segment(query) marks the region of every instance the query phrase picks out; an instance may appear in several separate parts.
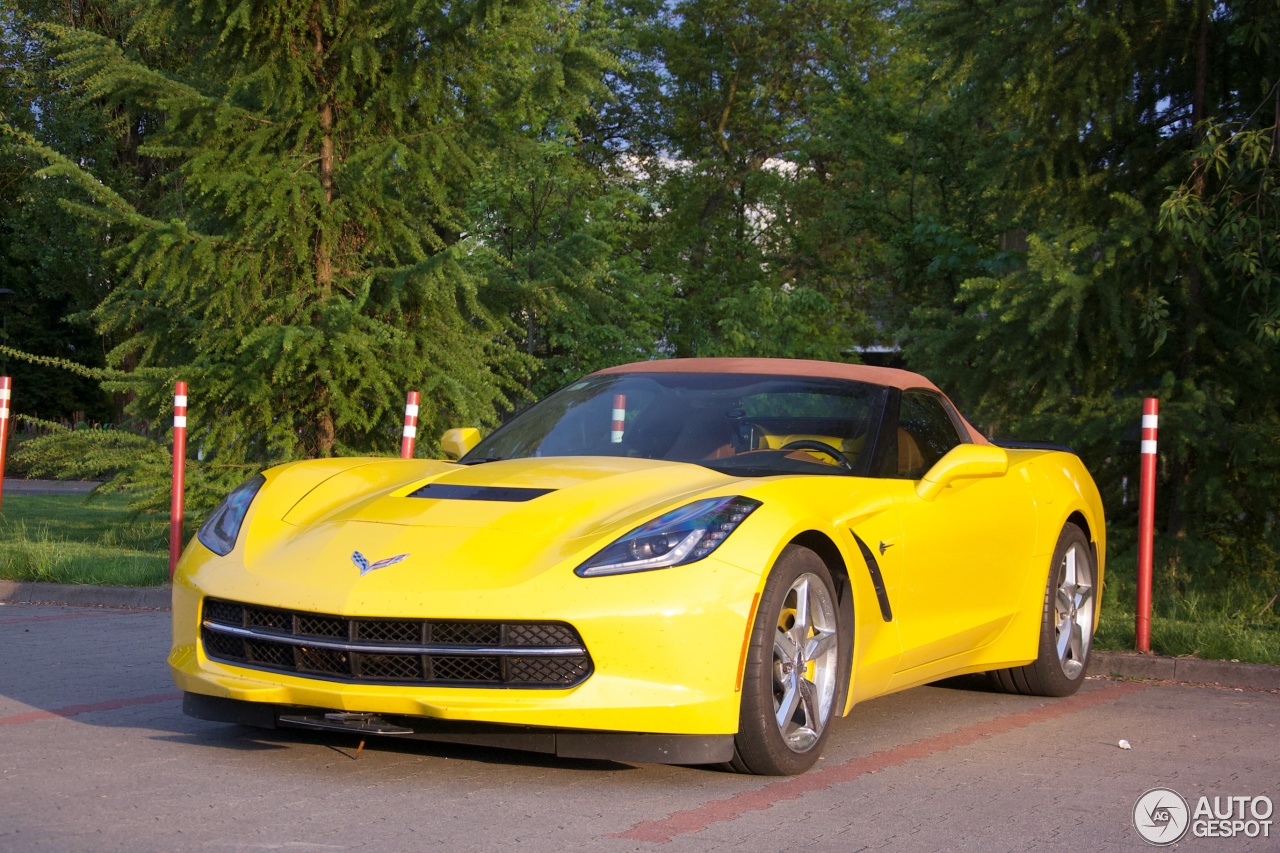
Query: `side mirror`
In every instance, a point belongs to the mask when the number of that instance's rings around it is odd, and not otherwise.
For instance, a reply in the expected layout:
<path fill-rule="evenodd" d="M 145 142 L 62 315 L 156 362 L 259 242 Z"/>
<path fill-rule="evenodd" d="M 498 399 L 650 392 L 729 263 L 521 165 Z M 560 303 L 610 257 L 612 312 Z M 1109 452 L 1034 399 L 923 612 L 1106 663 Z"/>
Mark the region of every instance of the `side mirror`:
<path fill-rule="evenodd" d="M 928 502 L 936 499 L 944 489 L 957 480 L 1002 476 L 1008 471 L 1009 459 L 1005 449 L 992 445 L 962 444 L 955 447 L 935 463 L 916 486 L 917 495 Z"/>
<path fill-rule="evenodd" d="M 462 457 L 478 444 L 481 439 L 480 431 L 475 428 L 454 428 L 446 431 L 440 440 L 441 448 L 448 457 L 455 460 Z"/>

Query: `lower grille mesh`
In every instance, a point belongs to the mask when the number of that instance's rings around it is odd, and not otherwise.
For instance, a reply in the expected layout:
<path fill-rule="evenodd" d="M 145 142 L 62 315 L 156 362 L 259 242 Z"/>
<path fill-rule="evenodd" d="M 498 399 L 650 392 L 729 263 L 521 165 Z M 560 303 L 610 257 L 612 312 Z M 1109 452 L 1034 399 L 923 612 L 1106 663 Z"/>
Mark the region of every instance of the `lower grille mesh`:
<path fill-rule="evenodd" d="M 501 680 L 500 661 L 496 658 L 445 656 L 440 656 L 433 659 L 434 674 L 435 680 L 453 682 L 493 682 Z"/>
<path fill-rule="evenodd" d="M 421 656 L 411 655 L 392 655 L 358 654 L 353 657 L 361 678 L 372 680 L 399 682 L 424 680 Z"/>
<path fill-rule="evenodd" d="M 349 682 L 386 684 L 517 687 L 570 687 L 583 681 L 592 673 L 592 662 L 575 628 L 563 623 L 543 623 L 349 618 L 208 599 L 203 604 L 202 637 L 205 654 L 212 659 L 260 669 Z"/>
<path fill-rule="evenodd" d="M 294 663 L 292 647 L 277 643 L 253 640 L 246 640 L 244 644 L 246 652 L 246 658 L 251 662 L 258 663 L 271 667 L 292 667 Z"/>

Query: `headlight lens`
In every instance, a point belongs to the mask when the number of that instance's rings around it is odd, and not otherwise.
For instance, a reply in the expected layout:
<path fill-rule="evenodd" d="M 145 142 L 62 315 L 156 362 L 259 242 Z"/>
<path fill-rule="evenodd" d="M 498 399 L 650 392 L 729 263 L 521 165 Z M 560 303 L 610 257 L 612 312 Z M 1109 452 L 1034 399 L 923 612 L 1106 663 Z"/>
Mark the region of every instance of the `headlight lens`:
<path fill-rule="evenodd" d="M 582 578 L 645 571 L 676 566 L 700 560 L 712 553 L 761 503 L 746 497 L 722 497 L 697 501 L 667 513 L 621 537 L 575 570 Z"/>
<path fill-rule="evenodd" d="M 225 556 L 233 550 L 242 524 L 249 508 L 258 491 L 265 482 L 265 478 L 261 473 L 234 488 L 216 508 L 197 534 L 198 540 L 211 551 L 220 556 Z"/>

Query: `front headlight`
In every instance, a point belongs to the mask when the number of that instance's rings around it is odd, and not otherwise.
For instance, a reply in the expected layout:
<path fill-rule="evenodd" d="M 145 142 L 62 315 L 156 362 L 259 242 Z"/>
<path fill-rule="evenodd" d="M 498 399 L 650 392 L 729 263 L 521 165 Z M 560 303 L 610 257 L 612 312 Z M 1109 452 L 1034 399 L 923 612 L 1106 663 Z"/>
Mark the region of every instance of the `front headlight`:
<path fill-rule="evenodd" d="M 697 501 L 667 513 L 628 533 L 605 548 L 575 570 L 581 578 L 645 571 L 676 566 L 700 560 L 712 553 L 744 519 L 762 504 L 758 501 L 743 497 L 722 497 Z"/>
<path fill-rule="evenodd" d="M 265 476 L 258 474 L 234 489 L 216 508 L 197 534 L 198 540 L 211 551 L 220 556 L 225 556 L 233 550 L 240 529 L 250 505 L 260 488 L 265 482 Z"/>

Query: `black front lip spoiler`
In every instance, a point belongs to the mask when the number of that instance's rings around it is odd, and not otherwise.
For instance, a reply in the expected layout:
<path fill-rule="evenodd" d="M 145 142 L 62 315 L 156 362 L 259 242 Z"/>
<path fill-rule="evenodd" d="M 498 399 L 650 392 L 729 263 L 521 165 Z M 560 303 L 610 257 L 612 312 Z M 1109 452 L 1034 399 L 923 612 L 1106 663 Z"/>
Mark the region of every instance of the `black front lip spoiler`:
<path fill-rule="evenodd" d="M 183 713 L 198 719 L 267 729 L 288 728 L 346 732 L 363 736 L 375 735 L 544 753 L 567 758 L 690 765 L 728 763 L 734 756 L 734 735 L 684 735 L 561 729 L 454 721 L 412 716 L 343 712 L 328 709 L 266 704 L 186 692 L 183 697 Z"/>

